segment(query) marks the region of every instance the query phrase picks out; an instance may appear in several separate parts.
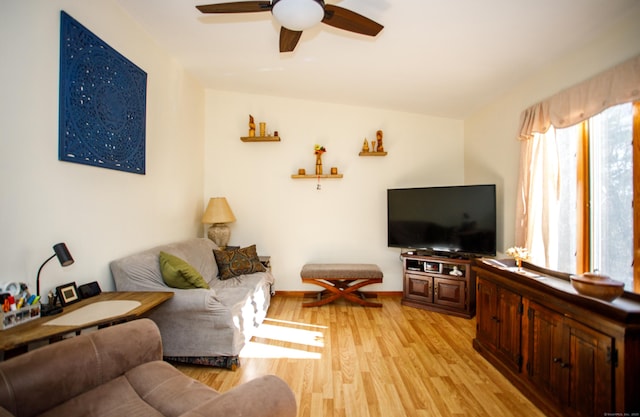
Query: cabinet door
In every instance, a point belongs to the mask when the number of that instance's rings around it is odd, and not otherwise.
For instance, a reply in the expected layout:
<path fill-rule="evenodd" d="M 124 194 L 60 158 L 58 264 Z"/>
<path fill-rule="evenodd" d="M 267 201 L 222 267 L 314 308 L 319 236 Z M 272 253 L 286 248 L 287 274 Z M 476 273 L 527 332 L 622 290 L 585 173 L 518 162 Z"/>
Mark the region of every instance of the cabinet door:
<path fill-rule="evenodd" d="M 528 331 L 529 338 L 528 361 L 526 365 L 527 375 L 537 388 L 557 402 L 562 400 L 568 393 L 566 374 L 563 370 L 567 367 L 569 362 L 568 353 L 564 348 L 564 337 L 563 316 L 562 316 L 531 301 L 528 311 L 529 326 Z"/>
<path fill-rule="evenodd" d="M 617 355 L 612 354 L 613 344 L 612 338 L 590 328 L 584 326 L 570 319 L 565 319 L 565 330 L 568 341 L 567 349 L 569 356 L 569 360 L 564 369 L 568 374 L 568 396 L 566 400 L 567 407 L 579 416 L 602 416 L 615 410 L 612 385 L 612 375 L 615 368 L 610 358 Z"/>
<path fill-rule="evenodd" d="M 477 332 L 476 337 L 482 343 L 495 349 L 498 341 L 497 294 L 497 285 L 478 277 L 477 283 L 476 302 L 477 316 L 476 314 Z"/>
<path fill-rule="evenodd" d="M 522 311 L 522 298 L 521 296 L 503 288 L 498 287 L 497 292 L 498 305 L 497 309 L 498 337 L 497 352 L 505 360 L 507 365 L 520 372 L 522 357 L 521 350 Z"/>
<path fill-rule="evenodd" d="M 412 274 L 407 273 L 405 276 L 405 298 L 422 302 L 426 302 L 433 303 L 433 279 L 431 276 Z"/>
<path fill-rule="evenodd" d="M 463 310 L 465 309 L 466 291 L 466 281 L 444 278 L 434 277 L 434 303 Z"/>

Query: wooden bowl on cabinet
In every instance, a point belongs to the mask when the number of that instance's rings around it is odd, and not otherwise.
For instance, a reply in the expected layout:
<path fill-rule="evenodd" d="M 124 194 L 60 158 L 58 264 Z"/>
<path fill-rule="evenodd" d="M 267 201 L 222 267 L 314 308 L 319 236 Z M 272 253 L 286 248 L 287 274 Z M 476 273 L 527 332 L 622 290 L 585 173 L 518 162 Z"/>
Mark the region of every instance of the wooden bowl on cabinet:
<path fill-rule="evenodd" d="M 614 300 L 624 293 L 624 283 L 613 279 L 607 276 L 593 273 L 586 273 L 579 275 L 571 276 L 571 282 L 573 287 L 579 294 L 596 298 L 605 301 L 612 301 Z"/>

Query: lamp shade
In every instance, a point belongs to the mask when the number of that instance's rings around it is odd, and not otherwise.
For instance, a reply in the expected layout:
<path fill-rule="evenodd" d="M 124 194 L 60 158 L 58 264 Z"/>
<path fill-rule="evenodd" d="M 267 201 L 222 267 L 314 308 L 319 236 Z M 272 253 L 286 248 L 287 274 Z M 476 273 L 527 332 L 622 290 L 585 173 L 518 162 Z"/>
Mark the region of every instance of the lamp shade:
<path fill-rule="evenodd" d="M 273 2 L 272 10 L 272 14 L 281 25 L 286 28 L 293 31 L 302 31 L 311 27 L 321 22 L 324 17 L 324 4 L 323 0 L 278 0 Z"/>
<path fill-rule="evenodd" d="M 47 258 L 38 269 L 36 280 L 36 294 L 40 296 L 40 275 L 43 268 L 49 261 L 55 257 L 59 260 L 61 266 L 65 267 L 70 265 L 74 263 L 74 260 L 69 251 L 65 243 L 58 243 L 53 246 L 54 254 Z"/>
<path fill-rule="evenodd" d="M 236 219 L 225 197 L 215 197 L 210 199 L 202 218 L 202 223 L 209 224 L 228 223 L 235 222 Z"/>
<path fill-rule="evenodd" d="M 74 260 L 67 247 L 65 243 L 59 243 L 53 246 L 54 252 L 60 262 L 61 266 L 65 267 L 70 265 L 74 263 Z"/>

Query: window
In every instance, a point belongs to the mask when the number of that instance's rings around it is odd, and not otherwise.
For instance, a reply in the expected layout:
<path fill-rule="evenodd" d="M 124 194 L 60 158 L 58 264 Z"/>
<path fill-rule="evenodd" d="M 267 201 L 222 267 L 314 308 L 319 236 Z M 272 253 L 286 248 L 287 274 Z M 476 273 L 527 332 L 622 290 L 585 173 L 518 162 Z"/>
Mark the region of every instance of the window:
<path fill-rule="evenodd" d="M 518 138 L 521 142 L 521 159 L 516 207 L 515 244 L 529 248 L 533 262 L 546 267 L 577 273 L 594 270 L 626 282 L 626 290 L 640 293 L 640 88 L 640 54 L 630 59 L 527 108 L 521 114 Z"/>
<path fill-rule="evenodd" d="M 633 291 L 634 230 L 633 191 L 633 103 L 627 103 L 610 108 L 578 125 L 555 131 L 560 172 L 557 235 L 558 243 L 557 264 L 550 267 L 563 271 L 575 273 L 595 271 L 625 282 L 626 290 Z"/>

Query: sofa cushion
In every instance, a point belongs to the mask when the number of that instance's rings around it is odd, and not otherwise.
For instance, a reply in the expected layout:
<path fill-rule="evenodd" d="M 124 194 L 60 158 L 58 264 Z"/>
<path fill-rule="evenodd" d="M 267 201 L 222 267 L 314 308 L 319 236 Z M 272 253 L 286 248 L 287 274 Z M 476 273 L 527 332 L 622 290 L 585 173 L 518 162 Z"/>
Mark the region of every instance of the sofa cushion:
<path fill-rule="evenodd" d="M 183 289 L 198 288 L 209 288 L 209 286 L 200 273 L 192 266 L 182 259 L 174 255 L 161 251 L 159 255 L 160 268 L 164 282 L 170 287 Z"/>
<path fill-rule="evenodd" d="M 125 374 L 128 382 L 141 398 L 164 416 L 179 416 L 195 407 L 218 397 L 221 394 L 204 384 L 185 375 L 167 362 L 155 361 L 136 367 Z"/>
<path fill-rule="evenodd" d="M 164 416 L 177 417 L 199 405 L 217 398 L 220 394 L 200 382 L 188 377 L 166 362 L 154 361 L 136 367 L 130 370 L 123 375 L 78 396 L 46 412 L 40 416 L 112 416 L 116 417 L 127 416 Z"/>
<path fill-rule="evenodd" d="M 214 249 L 215 258 L 220 274 L 220 279 L 224 280 L 241 275 L 259 272 L 265 272 L 266 269 L 259 259 L 257 254 L 256 245 L 252 245 L 244 248 L 229 250 L 218 250 Z"/>
<path fill-rule="evenodd" d="M 75 416 L 91 416 L 114 417 L 128 416 L 163 417 L 163 414 L 144 401 L 127 381 L 126 376 L 120 376 L 78 396 L 71 399 L 41 414 L 40 417 Z"/>

